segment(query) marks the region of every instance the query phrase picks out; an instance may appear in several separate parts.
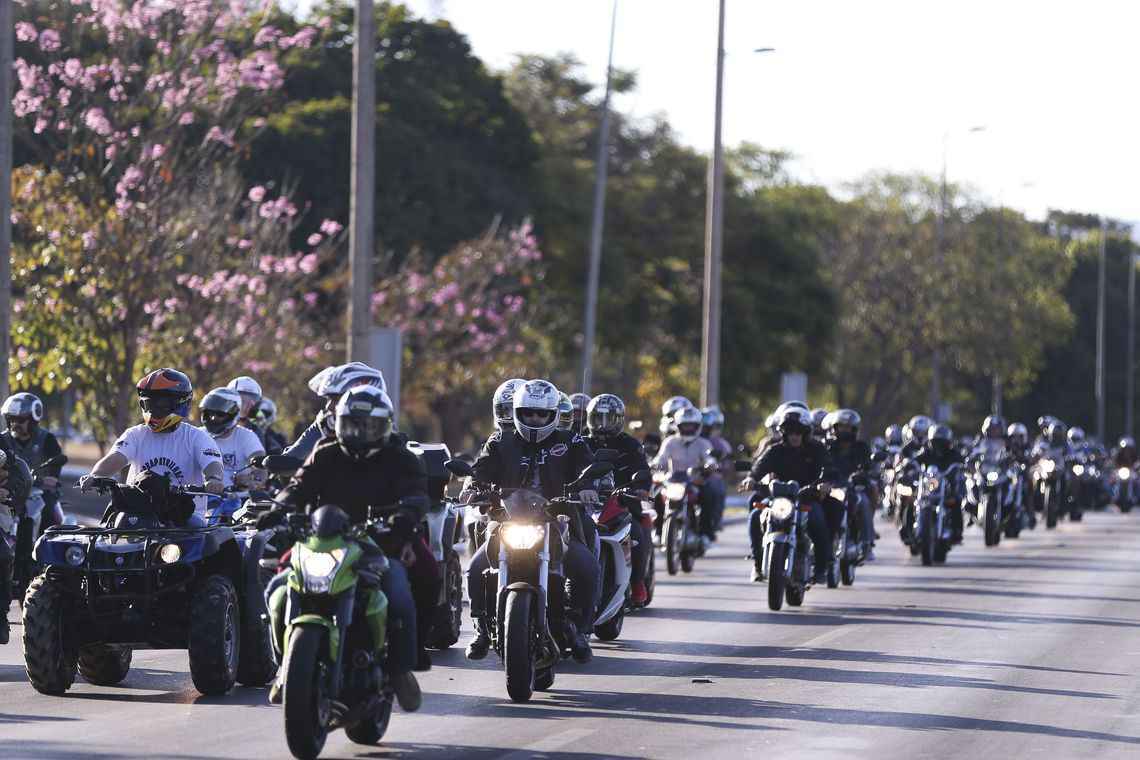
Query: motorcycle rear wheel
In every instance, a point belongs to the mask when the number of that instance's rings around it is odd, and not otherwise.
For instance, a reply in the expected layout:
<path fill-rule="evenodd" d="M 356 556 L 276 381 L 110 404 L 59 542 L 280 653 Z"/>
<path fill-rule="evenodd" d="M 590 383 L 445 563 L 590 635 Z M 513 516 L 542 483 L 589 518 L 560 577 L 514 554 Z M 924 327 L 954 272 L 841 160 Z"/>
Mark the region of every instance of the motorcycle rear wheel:
<path fill-rule="evenodd" d="M 625 614 L 624 611 L 620 611 L 613 617 L 604 623 L 595 626 L 595 634 L 597 638 L 603 641 L 614 641 L 620 637 L 623 626 Z"/>
<path fill-rule="evenodd" d="M 1047 488 L 1043 496 L 1043 500 L 1046 514 L 1046 529 L 1052 529 L 1056 527 L 1058 520 L 1058 508 L 1056 496 L 1052 489 Z"/>
<path fill-rule="evenodd" d="M 850 586 L 854 583 L 856 575 L 856 565 L 852 562 L 843 559 L 840 564 L 841 577 L 843 585 Z"/>
<path fill-rule="evenodd" d="M 805 594 L 805 589 L 801 587 L 788 586 L 785 591 L 786 600 L 789 606 L 798 607 L 802 605 Z"/>
<path fill-rule="evenodd" d="M 987 547 L 997 546 L 1000 542 L 1001 536 L 1001 526 L 998 521 L 998 511 L 995 497 L 991 497 L 990 503 L 987 503 L 984 524 L 984 542 Z"/>

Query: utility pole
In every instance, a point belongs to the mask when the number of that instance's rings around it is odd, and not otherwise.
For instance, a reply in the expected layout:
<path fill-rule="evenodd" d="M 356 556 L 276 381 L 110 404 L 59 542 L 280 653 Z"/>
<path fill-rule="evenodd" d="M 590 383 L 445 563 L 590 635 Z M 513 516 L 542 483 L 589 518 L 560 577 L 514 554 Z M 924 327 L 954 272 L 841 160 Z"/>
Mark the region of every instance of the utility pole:
<path fill-rule="evenodd" d="M 939 196 L 939 206 L 936 224 L 935 257 L 936 267 L 936 277 L 941 279 L 941 273 L 944 257 L 944 229 L 945 225 L 948 189 L 947 184 L 947 150 L 948 134 L 944 134 L 942 167 Z M 940 416 L 941 406 L 941 372 L 942 356 L 941 347 L 936 336 L 931 359 L 931 378 L 930 399 L 931 417 L 937 422 L 941 422 Z"/>
<path fill-rule="evenodd" d="M 374 252 L 375 181 L 375 28 L 373 0 L 358 0 L 354 22 L 354 90 L 352 114 L 352 139 L 349 240 L 350 256 L 350 302 L 348 316 L 347 360 L 371 363 L 370 333 L 371 329 L 372 264 Z"/>
<path fill-rule="evenodd" d="M 716 81 L 714 141 L 713 154 L 708 176 L 704 280 L 704 313 L 702 343 L 701 406 L 707 406 L 719 403 L 722 238 L 723 228 L 723 155 L 722 132 L 725 19 L 725 0 L 719 0 L 719 10 Z"/>
<path fill-rule="evenodd" d="M 614 48 L 618 0 L 614 0 L 611 22 L 609 53 L 596 161 L 589 264 L 584 324 L 584 335 L 581 371 L 581 392 L 591 394 L 593 356 L 595 345 L 597 308 L 604 223 L 605 197 L 608 172 L 610 113 Z"/>
<path fill-rule="evenodd" d="M 1128 284 L 1128 322 L 1126 356 L 1125 434 L 1133 437 L 1134 391 L 1135 359 L 1134 355 L 1135 343 L 1135 291 L 1137 258 L 1129 245 L 1128 258 L 1129 269 Z"/>
<path fill-rule="evenodd" d="M 1096 416 L 1097 436 L 1103 443 L 1105 432 L 1105 327 L 1106 306 L 1105 302 L 1106 292 L 1106 254 L 1107 220 L 1102 217 L 1099 255 L 1098 276 L 1096 364 L 1095 381 Z"/>
<path fill-rule="evenodd" d="M 7 397 L 9 393 L 9 366 L 11 323 L 11 181 L 12 159 L 12 109 L 11 105 L 12 87 L 11 73 L 12 69 L 14 40 L 12 9 L 12 0 L 0 0 L 0 397 Z"/>

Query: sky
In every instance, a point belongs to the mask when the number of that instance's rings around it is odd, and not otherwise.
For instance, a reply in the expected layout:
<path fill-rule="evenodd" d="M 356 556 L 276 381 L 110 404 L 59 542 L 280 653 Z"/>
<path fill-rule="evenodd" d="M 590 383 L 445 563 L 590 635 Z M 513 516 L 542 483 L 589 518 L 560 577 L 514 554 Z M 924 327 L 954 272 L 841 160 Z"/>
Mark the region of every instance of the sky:
<path fill-rule="evenodd" d="M 1140 3 L 1124 0 L 1033 0 L 856 0 L 727 0 L 724 138 L 729 145 L 746 140 L 794 153 L 793 176 L 842 192 L 842 185 L 874 170 L 941 172 L 944 154 L 949 180 L 974 188 L 990 203 L 1011 206 L 1040 219 L 1049 207 L 1103 214 L 1120 219 L 1140 219 L 1140 150 L 1136 143 L 1138 112 L 1135 78 L 1140 69 Z M 617 99 L 616 108 L 636 116 L 664 115 L 686 143 L 706 152 L 712 149 L 718 0 L 619 0 L 614 66 L 638 72 L 638 92 Z M 516 53 L 574 52 L 594 80 L 604 82 L 612 0 L 409 0 L 406 4 L 419 15 L 445 18 L 470 39 L 474 52 L 493 68 L 506 68 Z M 759 47 L 775 48 L 774 52 L 755 54 Z"/>

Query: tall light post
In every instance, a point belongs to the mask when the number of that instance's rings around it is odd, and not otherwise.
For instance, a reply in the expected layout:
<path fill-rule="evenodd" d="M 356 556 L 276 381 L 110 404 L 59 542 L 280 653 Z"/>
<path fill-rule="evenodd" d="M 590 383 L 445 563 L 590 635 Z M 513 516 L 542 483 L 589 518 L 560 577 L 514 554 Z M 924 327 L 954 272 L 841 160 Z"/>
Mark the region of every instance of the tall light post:
<path fill-rule="evenodd" d="M 945 227 L 946 222 L 948 198 L 947 163 L 948 146 L 950 135 L 948 131 L 943 134 L 943 144 L 942 167 L 939 198 L 939 209 L 936 224 L 935 259 L 937 269 L 940 271 L 944 260 Z M 941 345 L 936 340 L 931 356 L 931 380 L 930 397 L 931 417 L 942 423 L 941 375 L 942 365 Z M 977 134 L 986 130 L 986 126 L 980 125 L 969 128 L 968 134 Z"/>
<path fill-rule="evenodd" d="M 352 113 L 352 136 L 349 240 L 350 256 L 350 302 L 348 316 L 347 360 L 371 363 L 370 335 L 372 326 L 371 301 L 373 283 L 372 266 L 374 251 L 375 183 L 375 28 L 373 0 L 358 0 L 354 22 L 354 91 Z"/>
<path fill-rule="evenodd" d="M 1129 249 L 1128 256 L 1129 269 L 1128 282 L 1128 318 L 1126 358 L 1125 432 L 1129 437 L 1133 436 L 1134 408 L 1135 342 L 1135 309 L 1136 268 L 1140 258 Z"/>
<path fill-rule="evenodd" d="M 591 394 L 593 356 L 595 347 L 597 307 L 604 222 L 605 196 L 608 171 L 610 115 L 610 105 L 612 86 L 613 60 L 618 0 L 614 0 L 611 20 L 610 39 L 606 81 L 597 149 L 588 277 L 584 321 L 584 336 L 581 366 L 581 392 Z"/>
<path fill-rule="evenodd" d="M 1096 345 L 1095 393 L 1097 435 L 1100 440 L 1104 442 L 1105 426 L 1105 326 L 1106 307 L 1105 301 L 1106 291 L 1106 252 L 1107 220 L 1102 216 L 1098 266 L 1097 326 Z"/>

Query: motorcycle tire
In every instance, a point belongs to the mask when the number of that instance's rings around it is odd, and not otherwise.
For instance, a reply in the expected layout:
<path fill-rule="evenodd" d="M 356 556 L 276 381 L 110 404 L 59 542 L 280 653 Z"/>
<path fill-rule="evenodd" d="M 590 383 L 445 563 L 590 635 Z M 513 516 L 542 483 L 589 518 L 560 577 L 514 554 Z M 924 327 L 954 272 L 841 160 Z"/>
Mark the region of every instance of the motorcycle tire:
<path fill-rule="evenodd" d="M 669 575 L 675 575 L 679 572 L 682 551 L 681 542 L 681 525 L 677 519 L 671 517 L 666 519 L 663 529 L 664 548 L 666 559 L 666 568 Z"/>
<path fill-rule="evenodd" d="M 1015 539 L 1019 537 L 1022 527 L 1022 519 L 1020 514 L 1015 514 L 1008 521 L 1004 529 L 1004 536 L 1008 539 Z"/>
<path fill-rule="evenodd" d="M 595 634 L 598 639 L 604 641 L 613 641 L 619 638 L 622 631 L 625 615 L 624 611 L 619 611 L 614 617 L 604 623 L 595 626 Z"/>
<path fill-rule="evenodd" d="M 461 564 L 458 555 L 452 554 L 445 563 L 444 570 L 446 601 L 437 608 L 435 624 L 430 636 L 429 645 L 436 650 L 447 650 L 460 639 L 463 607 L 463 577 Z"/>
<path fill-rule="evenodd" d="M 236 682 L 241 647 L 240 616 L 237 594 L 231 581 L 222 575 L 210 575 L 194 592 L 190 605 L 190 626 L 188 646 L 189 668 L 194 685 L 201 693 L 212 696 L 225 694 L 231 690 Z"/>
<path fill-rule="evenodd" d="M 840 584 L 840 576 L 839 561 L 833 559 L 829 566 L 827 574 L 827 587 L 830 589 L 838 588 Z"/>
<path fill-rule="evenodd" d="M 285 675 L 283 695 L 285 734 L 290 751 L 299 760 L 311 760 L 319 755 L 325 744 L 328 733 L 327 724 L 322 720 L 321 711 L 324 687 L 323 669 L 320 662 L 326 634 L 325 629 L 317 626 L 303 625 L 294 628 L 291 634 L 284 663 Z"/>
<path fill-rule="evenodd" d="M 985 546 L 990 547 L 996 546 L 1000 543 L 1001 535 L 1001 527 L 998 521 L 997 508 L 996 503 L 991 503 L 986 506 L 985 518 L 983 526 Z"/>
<path fill-rule="evenodd" d="M 1069 520 L 1072 522 L 1081 522 L 1083 519 L 1083 509 L 1079 508 L 1074 508 L 1070 511 Z"/>
<path fill-rule="evenodd" d="M 935 564 L 944 564 L 947 558 L 948 552 L 948 546 L 940 541 L 936 547 L 935 546 L 933 559 Z"/>
<path fill-rule="evenodd" d="M 346 728 L 345 733 L 353 743 L 365 745 L 378 745 L 386 733 L 389 724 L 393 705 L 392 695 L 388 695 L 382 704 L 379 713 L 376 717 L 362 720 L 354 725 Z"/>
<path fill-rule="evenodd" d="M 96 685 L 111 686 L 116 685 L 124 680 L 130 669 L 132 658 L 132 650 L 128 648 L 114 648 L 104 645 L 93 645 L 82 648 L 79 653 L 78 664 L 79 673 L 89 682 Z"/>
<path fill-rule="evenodd" d="M 840 566 L 842 584 L 845 586 L 850 586 L 854 584 L 856 573 L 856 564 L 846 560 L 842 560 Z"/>
<path fill-rule="evenodd" d="M 696 555 L 686 551 L 681 554 L 680 563 L 681 569 L 683 573 L 690 573 L 694 570 Z"/>
<path fill-rule="evenodd" d="M 1054 492 L 1047 488 L 1043 495 L 1043 500 L 1046 516 L 1046 529 L 1052 529 L 1056 527 L 1058 520 L 1058 509 Z"/>
<path fill-rule="evenodd" d="M 538 691 L 546 691 L 553 687 L 555 679 L 555 670 L 553 666 L 538 671 L 535 676 L 534 690 Z"/>
<path fill-rule="evenodd" d="M 788 548 L 787 544 L 777 542 L 772 545 L 771 553 L 770 574 L 768 581 L 768 605 L 770 610 L 779 611 L 783 606 L 786 581 L 785 570 Z"/>
<path fill-rule="evenodd" d="M 23 627 L 23 650 L 26 670 L 29 680 L 36 691 L 49 695 L 62 695 L 71 687 L 77 674 L 78 650 L 67 643 L 65 633 L 67 623 L 65 611 L 65 596 L 62 588 L 42 574 L 32 581 L 28 588 L 22 615 Z"/>
<path fill-rule="evenodd" d="M 1119 505 L 1119 511 L 1125 514 L 1129 513 L 1132 509 L 1132 503 L 1123 503 Z"/>
<path fill-rule="evenodd" d="M 270 626 L 267 622 L 260 619 L 247 621 L 243 628 L 237 668 L 237 682 L 246 687 L 262 687 L 271 681 L 276 673 L 277 668 L 274 657 Z"/>
<path fill-rule="evenodd" d="M 646 600 L 641 607 L 647 607 L 653 602 L 655 587 L 655 551 L 649 551 L 648 564 L 644 579 L 647 595 Z"/>
<path fill-rule="evenodd" d="M 933 519 L 928 519 L 923 526 L 923 534 L 920 540 L 921 547 L 921 556 L 923 566 L 931 566 L 935 560 L 935 545 L 936 541 L 935 532 L 935 528 Z"/>
<path fill-rule="evenodd" d="M 787 586 L 785 592 L 786 600 L 789 606 L 798 607 L 802 605 L 805 594 L 805 588 L 799 587 Z"/>
<path fill-rule="evenodd" d="M 530 700 L 533 693 L 535 678 L 535 667 L 532 604 L 533 598 L 529 592 L 512 591 L 507 598 L 505 608 L 503 659 L 505 671 L 507 692 L 513 702 L 523 703 Z"/>

